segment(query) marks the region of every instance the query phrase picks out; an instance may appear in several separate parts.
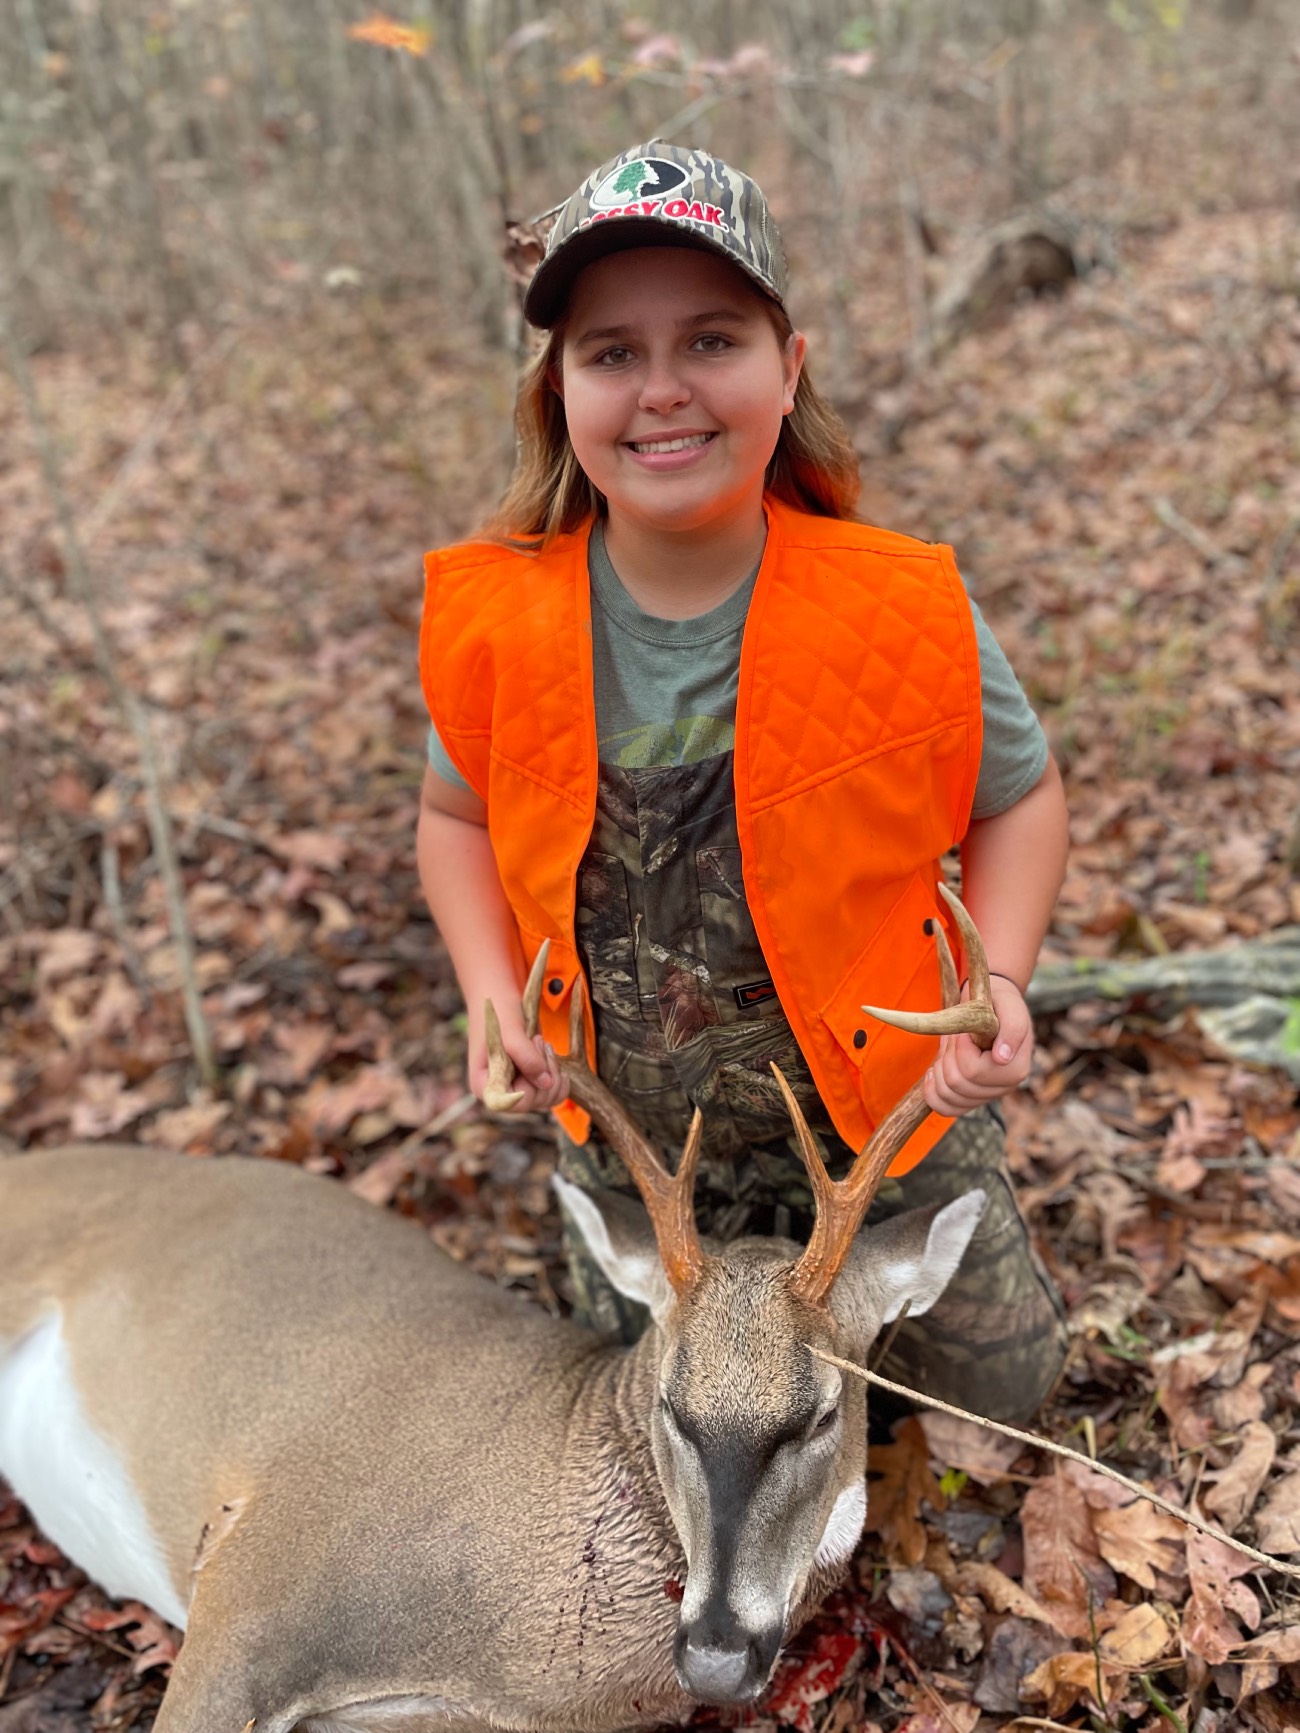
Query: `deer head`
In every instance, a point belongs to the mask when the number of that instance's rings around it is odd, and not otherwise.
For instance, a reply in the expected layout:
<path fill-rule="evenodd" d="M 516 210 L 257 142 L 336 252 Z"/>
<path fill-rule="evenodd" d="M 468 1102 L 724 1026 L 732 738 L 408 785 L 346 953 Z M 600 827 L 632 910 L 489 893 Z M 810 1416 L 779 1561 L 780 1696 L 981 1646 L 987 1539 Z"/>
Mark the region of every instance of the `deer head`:
<path fill-rule="evenodd" d="M 632 1352 L 651 1358 L 654 1393 L 648 1428 L 658 1477 L 688 1565 L 674 1650 L 679 1682 L 694 1697 L 725 1704 L 759 1696 L 804 1603 L 823 1595 L 858 1543 L 866 1513 L 866 1390 L 812 1353 L 817 1347 L 860 1361 L 878 1332 L 904 1310 L 918 1316 L 934 1303 L 955 1271 L 983 1210 L 984 1194 L 976 1190 L 941 1207 L 907 1213 L 863 1234 L 858 1231 L 886 1168 L 929 1111 L 919 1081 L 879 1127 L 842 1182 L 833 1182 L 794 1098 L 776 1072 L 814 1190 L 816 1222 L 806 1249 L 780 1239 L 748 1238 L 722 1246 L 699 1237 L 691 1198 L 702 1127 L 698 1110 L 674 1175 L 585 1062 L 579 986 L 575 990 L 566 1070 L 572 1094 L 627 1166 L 646 1208 L 612 1191 L 591 1195 L 557 1177 L 561 1202 L 611 1283 L 649 1308 L 654 1327 Z M 986 1046 L 997 1032 L 979 935 L 956 898 L 949 896 L 971 961 L 970 1002 L 957 1006 L 956 970 L 937 926 L 946 1009 L 902 1023 L 921 1032 L 969 1031 Z M 489 1006 L 490 1108 L 511 1106 L 511 1064 L 492 1034 L 496 1019 Z M 525 1022 L 533 1029 L 546 958 L 542 952 L 525 991 Z"/>

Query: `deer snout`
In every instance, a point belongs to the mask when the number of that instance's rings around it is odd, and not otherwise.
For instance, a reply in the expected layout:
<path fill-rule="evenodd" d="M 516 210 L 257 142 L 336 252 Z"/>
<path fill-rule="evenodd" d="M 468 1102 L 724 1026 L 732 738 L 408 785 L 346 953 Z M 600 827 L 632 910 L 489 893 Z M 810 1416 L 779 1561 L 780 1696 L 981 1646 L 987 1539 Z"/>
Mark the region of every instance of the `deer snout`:
<path fill-rule="evenodd" d="M 783 1637 L 783 1625 L 758 1633 L 748 1632 L 729 1619 L 702 1621 L 696 1626 L 679 1625 L 675 1645 L 675 1661 L 679 1682 L 689 1694 L 705 1702 L 720 1704 L 749 1702 L 760 1694 L 768 1682 Z"/>

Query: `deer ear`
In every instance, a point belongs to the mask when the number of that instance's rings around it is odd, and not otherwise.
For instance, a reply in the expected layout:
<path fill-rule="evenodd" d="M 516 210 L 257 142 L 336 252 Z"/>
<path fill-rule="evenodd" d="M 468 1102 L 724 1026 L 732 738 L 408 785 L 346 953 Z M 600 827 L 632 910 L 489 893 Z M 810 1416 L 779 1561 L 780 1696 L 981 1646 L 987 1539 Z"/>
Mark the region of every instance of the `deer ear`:
<path fill-rule="evenodd" d="M 958 1267 L 983 1212 L 987 1195 L 977 1188 L 940 1207 L 934 1205 L 904 1213 L 858 1235 L 840 1281 L 843 1286 L 854 1286 L 868 1298 L 881 1324 L 891 1322 L 907 1303 L 909 1318 L 925 1313 L 939 1298 Z"/>
<path fill-rule="evenodd" d="M 672 1294 L 649 1217 L 641 1204 L 616 1192 L 603 1189 L 590 1194 L 557 1174 L 552 1180 L 562 1208 L 570 1224 L 580 1233 L 589 1251 L 608 1280 L 624 1296 L 648 1307 L 656 1323 L 669 1311 Z"/>

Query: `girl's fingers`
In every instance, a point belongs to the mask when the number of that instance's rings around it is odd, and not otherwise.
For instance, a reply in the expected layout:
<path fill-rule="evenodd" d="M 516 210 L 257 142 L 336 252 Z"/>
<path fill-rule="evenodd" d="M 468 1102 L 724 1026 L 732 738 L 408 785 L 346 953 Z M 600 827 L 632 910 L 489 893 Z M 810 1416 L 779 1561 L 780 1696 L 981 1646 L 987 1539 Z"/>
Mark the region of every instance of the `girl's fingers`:
<path fill-rule="evenodd" d="M 540 1037 L 529 1038 L 521 1026 L 502 1028 L 502 1045 L 514 1068 L 513 1089 L 519 1093 L 521 1099 L 508 1111 L 512 1114 L 524 1114 L 548 1110 L 560 1104 L 568 1095 L 567 1079 L 552 1047 Z M 487 1078 L 486 1052 L 481 1050 L 472 1056 L 469 1069 L 469 1080 L 471 1091 L 481 1099 Z"/>
<path fill-rule="evenodd" d="M 1016 1046 L 1009 1040 L 1004 1044 L 1011 1050 L 1004 1059 L 996 1050 L 986 1053 L 980 1050 L 968 1036 L 945 1037 L 926 1079 L 926 1099 L 932 1110 L 952 1118 L 994 1100 L 1017 1087 L 1028 1075 L 1032 1058 L 1032 1036 L 1032 1031 Z"/>

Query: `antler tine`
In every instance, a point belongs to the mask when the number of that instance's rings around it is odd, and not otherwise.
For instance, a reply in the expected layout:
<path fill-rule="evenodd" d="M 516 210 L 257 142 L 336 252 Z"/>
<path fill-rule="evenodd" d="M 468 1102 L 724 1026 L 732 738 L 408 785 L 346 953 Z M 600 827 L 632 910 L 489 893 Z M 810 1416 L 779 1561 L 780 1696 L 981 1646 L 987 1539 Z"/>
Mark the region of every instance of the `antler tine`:
<path fill-rule="evenodd" d="M 483 1096 L 484 1105 L 491 1112 L 506 1113 L 523 1099 L 523 1092 L 512 1088 L 515 1076 L 515 1068 L 502 1043 L 499 1019 L 492 1001 L 487 999 L 484 1006 L 485 1032 L 488 1055 L 487 1078 Z M 521 997 L 526 1033 L 530 1039 L 536 1035 L 542 986 L 549 950 L 549 941 L 544 941 L 538 951 Z"/>
<path fill-rule="evenodd" d="M 583 1019 L 583 980 L 578 975 L 571 994 L 569 1054 L 560 1060 L 572 1100 L 587 1111 L 609 1144 L 624 1162 L 649 1212 L 666 1273 L 679 1298 L 689 1292 L 699 1280 L 707 1263 L 694 1218 L 693 1193 L 703 1123 L 697 1108 L 676 1175 L 667 1170 L 654 1147 L 587 1063 Z M 491 1001 L 485 1001 L 485 1025 L 488 1049 L 488 1078 L 482 1099 L 490 1111 L 505 1112 L 522 1100 L 522 1092 L 513 1090 L 514 1067 L 501 1042 L 499 1020 Z M 536 956 L 522 998 L 526 1033 L 535 1035 L 550 943 L 544 941 Z"/>
<path fill-rule="evenodd" d="M 960 986 L 955 962 L 945 929 L 940 925 L 936 925 L 935 932 L 940 978 L 941 997 L 944 1008 L 952 1007 L 958 1003 L 960 996 Z"/>
<path fill-rule="evenodd" d="M 835 1182 L 831 1180 L 815 1138 L 808 1125 L 800 1107 L 779 1067 L 772 1061 L 770 1068 L 780 1090 L 795 1131 L 801 1157 L 808 1175 L 814 1199 L 816 1224 L 833 1209 L 835 1194 Z"/>
<path fill-rule="evenodd" d="M 539 1024 L 539 1012 L 543 983 L 549 956 L 549 939 L 542 942 L 530 970 L 521 998 L 526 1033 L 530 1039 L 537 1035 Z"/>
<path fill-rule="evenodd" d="M 989 975 L 984 949 L 978 931 L 961 901 L 946 885 L 940 883 L 939 890 L 951 907 L 963 940 L 970 969 L 970 995 L 966 1003 L 956 1003 L 956 974 L 943 928 L 936 928 L 940 945 L 940 967 L 944 990 L 945 1009 L 933 1012 L 906 1012 L 863 1005 L 863 1009 L 881 1022 L 915 1033 L 930 1034 L 969 1033 L 982 1050 L 989 1051 L 998 1032 L 998 1019 L 992 1003 Z M 947 974 L 944 967 L 945 952 L 947 956 Z"/>
<path fill-rule="evenodd" d="M 789 1279 L 792 1291 L 813 1305 L 824 1305 L 888 1166 L 931 1112 L 924 1095 L 924 1076 L 912 1086 L 876 1128 L 843 1182 L 830 1181 L 818 1156 L 824 1182 L 821 1187 L 810 1164 L 817 1209 L 812 1236 Z M 939 888 L 951 908 L 961 933 L 970 971 L 970 997 L 966 1004 L 953 1004 L 959 990 L 951 953 L 941 927 L 936 927 L 945 1010 L 934 1013 L 896 1013 L 862 1007 L 883 1022 L 919 1033 L 968 1032 L 983 1050 L 990 1049 L 998 1032 L 984 947 L 977 928 L 959 898 L 941 883 Z"/>
<path fill-rule="evenodd" d="M 506 1113 L 523 1099 L 523 1092 L 511 1089 L 515 1074 L 515 1067 L 502 1042 L 499 1019 L 491 999 L 486 999 L 484 1005 L 485 1034 L 488 1053 L 487 1078 L 483 1094 L 484 1106 L 491 1112 Z"/>
<path fill-rule="evenodd" d="M 583 1019 L 583 979 L 576 977 L 570 1001 L 569 1053 L 561 1061 L 571 1098 L 589 1114 L 609 1144 L 624 1162 L 650 1214 L 664 1266 L 674 1290 L 683 1297 L 699 1280 L 707 1263 L 694 1218 L 693 1198 L 695 1173 L 702 1136 L 702 1117 L 696 1109 L 676 1175 L 667 1170 L 654 1147 L 587 1063 Z M 488 1055 L 488 1077 L 482 1100 L 490 1112 L 507 1112 L 522 1099 L 522 1092 L 513 1089 L 515 1068 L 502 1043 L 499 1020 L 491 1000 L 486 1000 L 484 1013 Z M 544 940 L 536 956 L 521 998 L 526 1032 L 530 1038 L 537 1033 L 540 1003 L 550 944 Z"/>
<path fill-rule="evenodd" d="M 665 1167 L 653 1145 L 638 1128 L 606 1084 L 591 1069 L 586 1059 L 582 1011 L 582 976 L 575 979 L 570 1016 L 570 1052 L 562 1061 L 573 1101 L 588 1113 L 612 1149 L 620 1156 L 639 1191 L 651 1219 L 665 1271 L 678 1298 L 685 1297 L 702 1277 L 707 1262 L 696 1226 L 693 1200 L 695 1173 L 702 1137 L 702 1116 L 696 1108 L 676 1175 Z"/>

